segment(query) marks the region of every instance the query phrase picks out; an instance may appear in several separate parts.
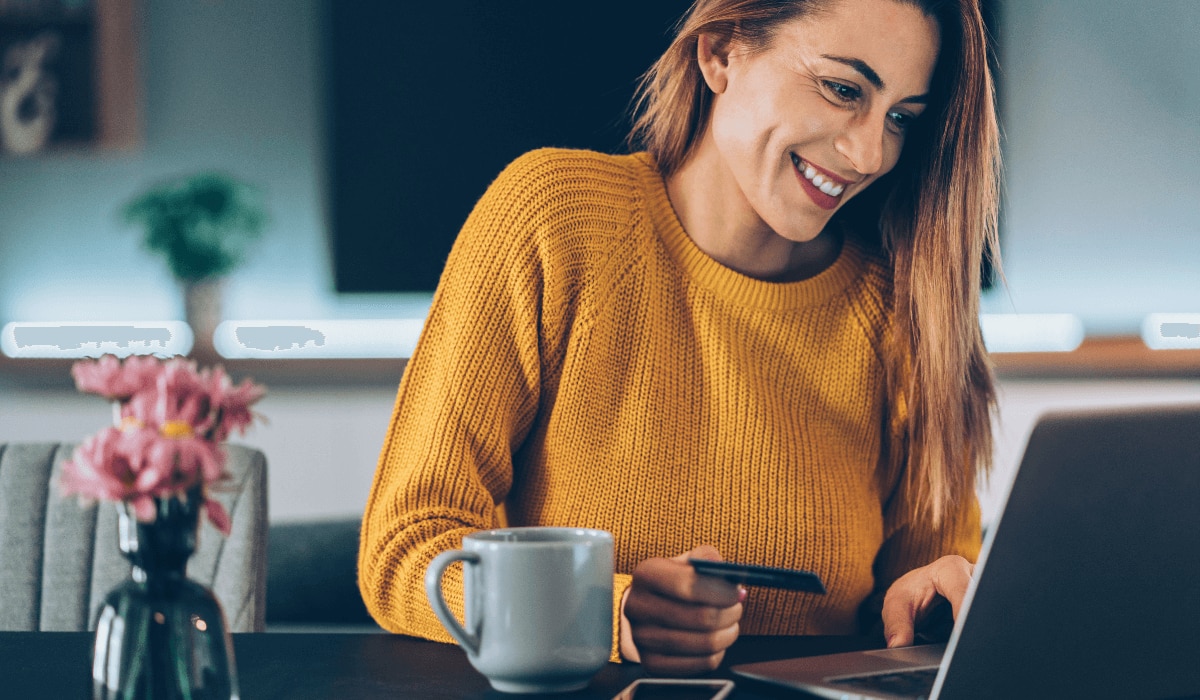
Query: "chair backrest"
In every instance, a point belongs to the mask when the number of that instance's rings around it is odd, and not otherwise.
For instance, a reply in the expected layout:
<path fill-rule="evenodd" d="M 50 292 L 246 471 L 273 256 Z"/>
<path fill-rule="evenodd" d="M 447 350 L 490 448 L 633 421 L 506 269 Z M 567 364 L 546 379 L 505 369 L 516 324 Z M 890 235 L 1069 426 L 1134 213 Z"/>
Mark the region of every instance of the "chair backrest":
<path fill-rule="evenodd" d="M 362 518 L 278 523 L 271 525 L 268 548 L 268 572 L 266 624 L 269 631 L 351 631 L 356 632 L 383 631 L 368 612 L 357 584 L 357 559 Z"/>
<path fill-rule="evenodd" d="M 0 630 L 82 631 L 94 628 L 96 611 L 106 594 L 129 575 L 131 566 L 118 549 L 116 508 L 112 503 L 84 504 L 74 498 L 62 498 L 56 485 L 62 462 L 70 458 L 75 446 L 67 443 L 0 443 Z M 196 551 L 187 565 L 189 577 L 209 587 L 220 601 L 231 632 L 263 631 L 265 627 L 267 508 L 266 458 L 260 450 L 226 444 L 228 470 L 233 474 L 229 485 L 211 494 L 229 510 L 233 531 L 225 538 L 205 520 L 202 524 Z"/>

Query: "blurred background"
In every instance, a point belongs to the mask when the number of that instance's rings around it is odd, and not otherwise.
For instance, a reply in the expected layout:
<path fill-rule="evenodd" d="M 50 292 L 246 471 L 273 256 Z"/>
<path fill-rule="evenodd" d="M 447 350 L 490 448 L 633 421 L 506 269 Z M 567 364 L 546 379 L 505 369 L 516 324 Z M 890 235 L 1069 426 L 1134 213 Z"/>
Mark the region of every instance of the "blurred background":
<path fill-rule="evenodd" d="M 193 173 L 222 172 L 256 188 L 268 216 L 238 265 L 221 279 L 220 319 L 253 327 L 270 322 L 317 330 L 314 337 L 239 355 L 237 343 L 217 344 L 235 377 L 252 376 L 269 386 L 260 408 L 270 421 L 241 439 L 267 452 L 273 521 L 352 517 L 361 513 L 404 363 L 421 324 L 445 253 L 470 206 L 504 164 L 527 149 L 545 145 L 620 150 L 624 113 L 637 76 L 666 45 L 671 23 L 687 2 L 607 1 L 584 14 L 555 1 L 469 2 L 430 8 L 410 1 L 337 3 L 323 0 L 0 0 L 0 143 L 0 325 L 6 329 L 0 359 L 0 440 L 78 440 L 108 419 L 108 406 L 73 392 L 64 351 L 24 352 L 14 344 L 18 325 L 154 323 L 185 320 L 184 294 L 162 257 L 141 246 L 142 232 L 120 215 L 124 205 L 156 184 Z M 1190 0 L 988 0 L 987 9 L 996 37 L 1006 164 L 1002 245 L 1007 285 L 996 284 L 983 295 L 1002 391 L 997 460 L 1000 483 L 1016 462 L 1035 416 L 1051 407 L 1200 400 L 1200 50 L 1200 3 Z M 1149 350 L 1145 336 L 1160 332 L 1150 314 L 1176 322 L 1176 350 Z M 996 504 L 995 486 L 985 490 L 985 514 Z M 354 337 L 372 348 L 356 354 Z"/>

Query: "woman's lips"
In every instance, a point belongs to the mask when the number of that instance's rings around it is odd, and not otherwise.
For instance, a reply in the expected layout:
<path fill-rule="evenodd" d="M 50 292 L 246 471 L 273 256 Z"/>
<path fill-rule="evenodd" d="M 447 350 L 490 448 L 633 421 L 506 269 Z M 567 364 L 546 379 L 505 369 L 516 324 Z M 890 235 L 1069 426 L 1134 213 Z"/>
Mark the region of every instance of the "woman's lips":
<path fill-rule="evenodd" d="M 840 203 L 840 198 L 849 182 L 830 174 L 823 170 L 816 168 L 794 154 L 791 154 L 792 163 L 802 188 L 818 206 L 824 209 L 835 209 Z"/>

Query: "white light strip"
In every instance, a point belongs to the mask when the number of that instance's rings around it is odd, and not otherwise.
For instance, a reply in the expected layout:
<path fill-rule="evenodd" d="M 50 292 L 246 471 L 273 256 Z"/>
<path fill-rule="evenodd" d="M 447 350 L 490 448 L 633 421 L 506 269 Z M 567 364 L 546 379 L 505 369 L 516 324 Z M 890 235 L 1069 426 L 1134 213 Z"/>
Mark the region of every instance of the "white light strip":
<path fill-rule="evenodd" d="M 1066 352 L 1076 349 L 1084 339 L 1084 327 L 1081 319 L 1073 314 L 981 314 L 980 321 L 985 344 L 989 352 L 995 353 L 1014 352 Z"/>
<path fill-rule="evenodd" d="M 1175 313 L 1152 313 L 1143 320 L 1142 336 L 1144 342 L 1150 349 L 1200 349 L 1200 313 L 1185 314 Z"/>
<path fill-rule="evenodd" d="M 192 349 L 193 333 L 186 323 L 178 321 L 161 322 L 103 322 L 9 322 L 0 331 L 0 351 L 11 358 L 70 358 L 97 357 L 104 354 L 112 354 L 121 357 L 137 354 L 150 354 L 164 356 L 185 355 Z"/>
<path fill-rule="evenodd" d="M 213 337 L 215 349 L 225 358 L 408 358 L 412 354 L 424 324 L 424 318 L 406 319 L 226 321 L 219 325 Z M 192 331 L 183 321 L 114 323 L 52 322 L 7 323 L 0 332 L 0 351 L 13 358 L 67 358 L 94 357 L 107 353 L 123 357 L 133 354 L 186 355 L 193 345 Z M 1049 352 L 1074 350 L 1082 341 L 1084 334 L 1082 321 L 1072 314 L 982 314 L 980 318 L 985 344 L 989 352 Z M 1200 314 L 1150 314 L 1143 325 L 1143 340 L 1152 348 L 1200 348 Z"/>
<path fill-rule="evenodd" d="M 243 358 L 296 359 L 309 358 L 406 358 L 411 356 L 424 324 L 424 319 L 264 321 L 224 321 L 214 331 L 213 343 L 218 353 L 228 359 Z"/>

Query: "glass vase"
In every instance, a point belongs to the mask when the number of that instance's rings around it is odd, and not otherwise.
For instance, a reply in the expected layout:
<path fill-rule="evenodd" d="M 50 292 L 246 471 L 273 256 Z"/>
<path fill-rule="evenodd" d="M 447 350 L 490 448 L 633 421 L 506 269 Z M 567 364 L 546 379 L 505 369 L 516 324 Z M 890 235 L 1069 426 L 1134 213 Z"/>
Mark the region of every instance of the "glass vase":
<path fill-rule="evenodd" d="M 208 588 L 186 577 L 186 565 L 195 548 L 204 496 L 195 488 L 184 497 L 156 499 L 156 519 L 149 523 L 138 521 L 128 503 L 118 503 L 119 548 L 132 564 L 131 576 L 108 593 L 97 615 L 92 672 L 93 700 L 236 700 L 238 693 L 232 643 L 219 602 Z"/>

